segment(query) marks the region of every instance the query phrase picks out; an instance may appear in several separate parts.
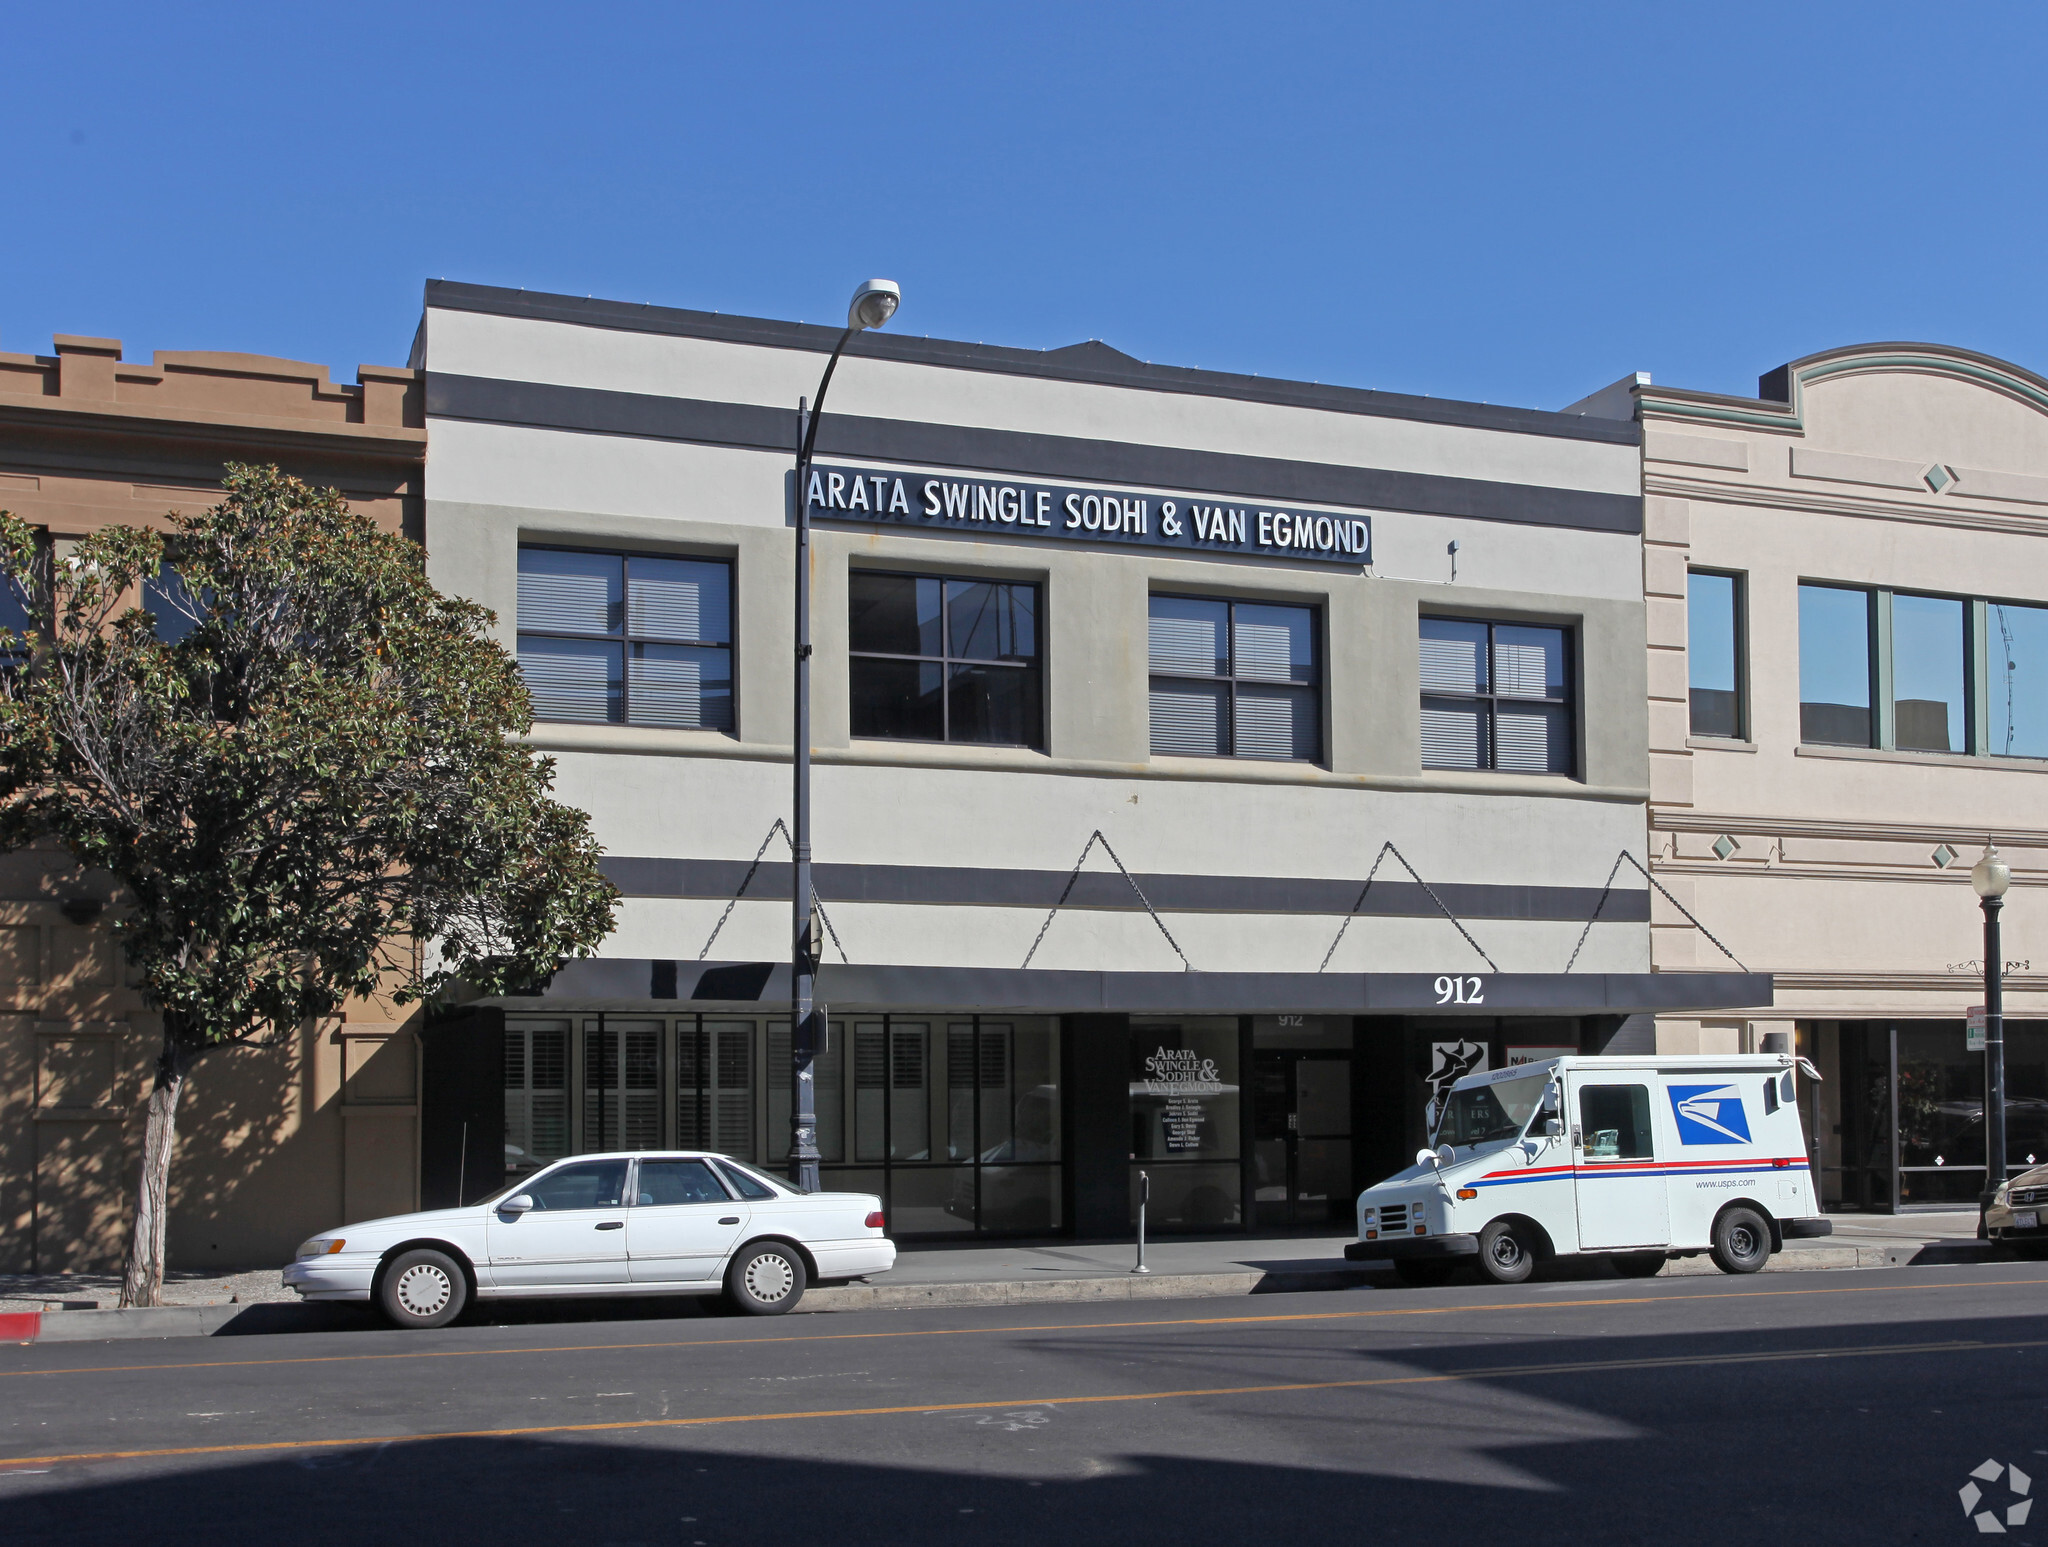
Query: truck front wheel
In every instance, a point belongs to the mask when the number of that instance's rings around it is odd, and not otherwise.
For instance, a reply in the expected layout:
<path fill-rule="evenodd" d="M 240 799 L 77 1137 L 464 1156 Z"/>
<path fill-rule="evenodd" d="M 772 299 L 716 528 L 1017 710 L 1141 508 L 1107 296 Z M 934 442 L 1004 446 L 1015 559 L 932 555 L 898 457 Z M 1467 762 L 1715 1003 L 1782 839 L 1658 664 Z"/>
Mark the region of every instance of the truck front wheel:
<path fill-rule="evenodd" d="M 1496 1283 L 1517 1284 L 1527 1281 L 1535 1268 L 1535 1252 L 1525 1231 L 1511 1220 L 1496 1220 L 1487 1225 L 1480 1234 L 1478 1260 L 1482 1271 Z"/>
<path fill-rule="evenodd" d="M 1768 1222 L 1755 1210 L 1744 1206 L 1726 1210 L 1716 1221 L 1712 1236 L 1711 1255 L 1717 1267 L 1727 1274 L 1748 1274 L 1761 1270 L 1766 1264 L 1771 1251 L 1771 1237 Z"/>

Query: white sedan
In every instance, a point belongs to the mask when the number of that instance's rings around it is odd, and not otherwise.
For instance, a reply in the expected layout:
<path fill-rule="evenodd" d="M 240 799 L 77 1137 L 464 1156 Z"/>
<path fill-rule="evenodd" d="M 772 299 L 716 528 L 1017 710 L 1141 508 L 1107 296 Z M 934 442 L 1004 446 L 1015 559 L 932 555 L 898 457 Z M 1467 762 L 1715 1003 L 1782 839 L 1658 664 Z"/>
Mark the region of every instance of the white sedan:
<path fill-rule="evenodd" d="M 434 1328 L 452 1321 L 472 1298 L 722 1294 L 741 1312 L 766 1315 L 791 1310 L 811 1283 L 867 1276 L 892 1269 L 895 1258 L 878 1197 L 852 1193 L 802 1193 L 754 1168 L 712 1153 L 664 1151 L 580 1156 L 557 1163 L 474 1205 L 365 1221 L 314 1236 L 283 1271 L 283 1283 L 307 1300 L 373 1300 L 396 1326 Z"/>

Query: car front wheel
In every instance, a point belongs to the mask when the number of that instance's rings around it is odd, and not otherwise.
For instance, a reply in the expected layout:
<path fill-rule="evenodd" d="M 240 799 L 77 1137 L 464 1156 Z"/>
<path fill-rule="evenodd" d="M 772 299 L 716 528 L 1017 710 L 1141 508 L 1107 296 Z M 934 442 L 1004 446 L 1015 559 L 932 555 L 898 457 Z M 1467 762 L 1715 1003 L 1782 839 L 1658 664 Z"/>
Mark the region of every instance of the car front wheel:
<path fill-rule="evenodd" d="M 432 1249 L 418 1249 L 401 1254 L 386 1267 L 378 1291 L 379 1306 L 388 1320 L 401 1328 L 431 1329 L 447 1325 L 461 1313 L 468 1299 L 468 1281 L 460 1266 L 450 1257 Z"/>
<path fill-rule="evenodd" d="M 805 1267 L 799 1252 L 780 1242 L 762 1242 L 744 1249 L 733 1261 L 726 1274 L 725 1295 L 732 1308 L 750 1315 L 776 1315 L 789 1311 L 800 1301 L 808 1283 Z"/>

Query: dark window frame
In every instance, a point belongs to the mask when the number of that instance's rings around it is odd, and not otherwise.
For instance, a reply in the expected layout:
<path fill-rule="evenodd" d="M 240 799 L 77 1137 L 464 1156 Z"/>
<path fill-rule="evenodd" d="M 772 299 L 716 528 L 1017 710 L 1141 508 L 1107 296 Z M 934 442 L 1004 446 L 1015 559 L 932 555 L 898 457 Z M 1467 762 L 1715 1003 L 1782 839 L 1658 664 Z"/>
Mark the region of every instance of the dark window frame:
<path fill-rule="evenodd" d="M 736 737 L 739 733 L 739 696 L 737 558 L 725 554 L 579 546 L 573 544 L 519 542 L 518 551 L 553 552 L 621 559 L 621 621 L 618 631 L 601 634 L 527 627 L 515 616 L 515 660 L 518 652 L 518 640 L 527 637 L 581 642 L 598 641 L 617 643 L 623 653 L 619 720 L 555 720 L 536 712 L 535 723 L 640 725 L 644 728 L 706 731 Z M 731 703 L 731 723 L 725 727 L 677 727 L 635 721 L 632 716 L 631 651 L 637 643 L 700 649 L 722 649 L 727 653 Z M 630 630 L 631 609 L 623 600 L 629 595 L 631 564 L 634 558 L 722 564 L 726 572 L 728 633 L 734 637 L 723 641 L 636 637 Z"/>
<path fill-rule="evenodd" d="M 1484 626 L 1487 630 L 1486 649 L 1487 692 L 1471 693 L 1421 687 L 1417 698 L 1422 706 L 1434 700 L 1485 705 L 1485 761 L 1476 769 L 1423 764 L 1423 773 L 1488 772 L 1524 777 L 1579 778 L 1582 764 L 1578 647 L 1579 629 L 1576 624 L 1547 620 L 1434 612 L 1418 613 L 1416 638 L 1420 647 L 1422 624 L 1434 621 Z M 1555 630 L 1563 635 L 1564 691 L 1559 698 L 1498 693 L 1495 663 L 1495 632 L 1502 628 L 1537 628 Z M 1513 706 L 1542 706 L 1562 708 L 1566 716 L 1570 766 L 1563 771 L 1501 768 L 1498 762 L 1497 716 L 1501 701 Z"/>
<path fill-rule="evenodd" d="M 1751 702 L 1748 639 L 1748 601 L 1749 579 L 1747 572 L 1723 569 L 1711 566 L 1688 566 L 1688 736 L 1719 741 L 1748 742 L 1751 738 Z M 1735 728 L 1732 733 L 1702 730 L 1693 721 L 1690 630 L 1691 612 L 1690 581 L 1694 574 L 1729 580 L 1731 587 Z"/>
<path fill-rule="evenodd" d="M 1148 750 L 1151 756 L 1196 757 L 1214 761 L 1228 760 L 1322 766 L 1326 742 L 1324 682 L 1325 670 L 1324 608 L 1313 603 L 1163 590 L 1148 591 L 1148 706 L 1150 683 L 1154 680 L 1223 684 L 1229 689 L 1225 724 L 1230 750 L 1220 753 L 1159 752 L 1150 748 L 1148 707 Z M 1223 674 L 1166 673 L 1151 667 L 1149 645 L 1150 603 L 1163 599 L 1217 603 L 1226 606 L 1225 640 L 1229 655 L 1230 672 Z M 1315 749 L 1308 757 L 1266 758 L 1236 751 L 1236 694 L 1240 682 L 1261 688 L 1290 687 L 1308 690 L 1315 702 Z M 1310 615 L 1311 677 L 1304 683 L 1278 683 L 1270 679 L 1238 675 L 1237 663 L 1235 618 L 1237 607 L 1284 607 L 1306 612 Z"/>
<path fill-rule="evenodd" d="M 851 630 L 847 652 L 849 701 L 852 693 L 852 663 L 857 660 L 892 660 L 940 666 L 940 738 L 854 733 L 857 740 L 926 745 L 989 746 L 1045 751 L 1047 734 L 1045 651 L 1046 642 L 1045 585 L 1040 581 L 975 574 L 862 566 L 849 572 L 849 604 L 855 575 L 938 582 L 941 586 L 939 656 L 855 649 L 851 645 Z M 1037 674 L 1038 682 L 1038 721 L 1035 738 L 1022 741 L 955 740 L 951 733 L 951 672 L 955 666 L 990 667 Z M 1033 592 L 1034 652 L 1027 662 L 954 655 L 951 608 L 943 587 L 952 582 L 1020 587 Z"/>

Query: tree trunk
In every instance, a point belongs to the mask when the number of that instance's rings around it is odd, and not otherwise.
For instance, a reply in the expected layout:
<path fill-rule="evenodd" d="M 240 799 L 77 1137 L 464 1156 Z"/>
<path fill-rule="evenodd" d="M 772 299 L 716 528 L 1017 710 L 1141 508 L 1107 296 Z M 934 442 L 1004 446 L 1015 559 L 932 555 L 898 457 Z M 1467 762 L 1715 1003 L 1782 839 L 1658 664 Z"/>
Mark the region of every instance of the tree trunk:
<path fill-rule="evenodd" d="M 119 1302 L 120 1307 L 150 1307 L 159 1304 L 164 1268 L 168 1178 L 175 1137 L 176 1107 L 191 1064 L 191 1053 L 178 1036 L 175 1018 L 166 1014 L 163 1044 L 148 1105 L 133 1230 Z"/>

